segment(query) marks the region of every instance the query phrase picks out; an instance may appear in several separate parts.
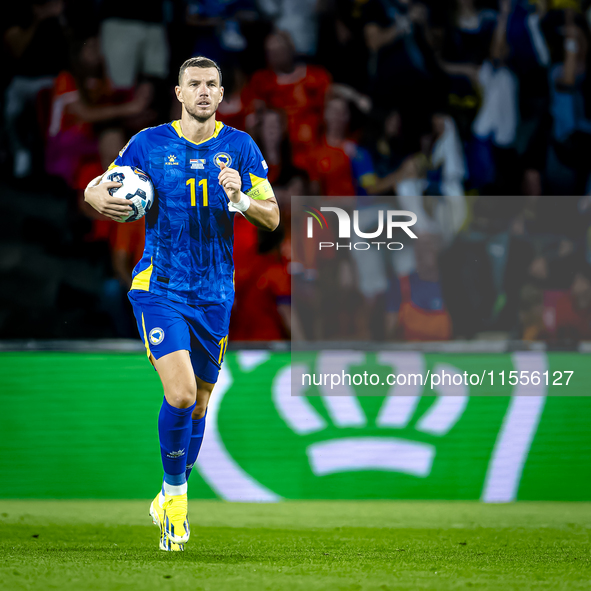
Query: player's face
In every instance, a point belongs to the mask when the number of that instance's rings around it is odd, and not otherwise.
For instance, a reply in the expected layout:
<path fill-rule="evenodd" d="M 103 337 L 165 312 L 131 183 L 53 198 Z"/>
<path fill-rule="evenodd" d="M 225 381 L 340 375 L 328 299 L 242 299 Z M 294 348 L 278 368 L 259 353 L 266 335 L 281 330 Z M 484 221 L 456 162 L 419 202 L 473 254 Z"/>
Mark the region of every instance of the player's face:
<path fill-rule="evenodd" d="M 186 69 L 184 73 L 181 86 L 176 86 L 176 91 L 177 97 L 189 114 L 200 121 L 205 121 L 214 115 L 223 97 L 223 88 L 220 84 L 218 72 L 216 68 L 202 68 L 192 67 Z"/>

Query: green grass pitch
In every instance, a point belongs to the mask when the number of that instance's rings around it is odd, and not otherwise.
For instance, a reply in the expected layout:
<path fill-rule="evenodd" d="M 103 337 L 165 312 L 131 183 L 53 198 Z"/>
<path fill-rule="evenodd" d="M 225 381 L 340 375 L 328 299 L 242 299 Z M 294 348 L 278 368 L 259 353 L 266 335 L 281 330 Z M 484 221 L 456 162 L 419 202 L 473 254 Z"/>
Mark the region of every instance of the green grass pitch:
<path fill-rule="evenodd" d="M 287 502 L 271 505 L 235 504 L 213 501 L 190 501 L 192 536 L 185 553 L 164 553 L 157 549 L 158 531 L 147 515 L 150 501 L 0 501 L 0 590 L 136 590 L 183 591 L 303 590 L 384 591 L 398 589 L 504 589 L 569 590 L 591 588 L 591 503 L 519 503 L 502 505 L 456 502 L 331 502 Z"/>

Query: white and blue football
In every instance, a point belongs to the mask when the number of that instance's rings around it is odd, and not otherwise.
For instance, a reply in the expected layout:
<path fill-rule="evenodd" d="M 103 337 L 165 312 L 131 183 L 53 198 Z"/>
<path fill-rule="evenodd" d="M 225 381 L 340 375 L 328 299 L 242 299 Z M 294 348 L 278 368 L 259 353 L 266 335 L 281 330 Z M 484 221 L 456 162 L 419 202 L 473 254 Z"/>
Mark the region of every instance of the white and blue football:
<path fill-rule="evenodd" d="M 154 201 L 154 187 L 148 175 L 138 168 L 127 166 L 116 166 L 108 171 L 102 178 L 101 183 L 112 181 L 122 183 L 122 186 L 109 189 L 109 194 L 128 199 L 133 209 L 129 216 L 120 220 L 123 222 L 131 222 L 141 219 L 151 207 Z"/>

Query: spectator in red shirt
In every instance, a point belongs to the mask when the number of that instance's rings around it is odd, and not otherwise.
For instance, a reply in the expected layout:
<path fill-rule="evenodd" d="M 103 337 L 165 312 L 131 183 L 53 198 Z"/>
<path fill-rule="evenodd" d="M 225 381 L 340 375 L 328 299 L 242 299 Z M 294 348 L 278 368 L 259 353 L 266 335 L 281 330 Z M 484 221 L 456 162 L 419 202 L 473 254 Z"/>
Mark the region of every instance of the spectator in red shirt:
<path fill-rule="evenodd" d="M 287 236 L 282 237 L 281 254 L 286 260 L 290 258 L 290 224 L 291 202 L 292 195 L 303 195 L 305 190 L 302 186 L 301 178 L 307 176 L 305 172 L 294 167 L 291 161 L 291 153 L 284 114 L 275 110 L 265 110 L 258 125 L 253 132 L 253 137 L 261 148 L 263 155 L 268 166 L 268 179 L 273 184 L 277 199 L 282 212 L 282 225 Z M 238 215 L 234 220 L 234 230 L 235 242 L 234 255 L 236 292 L 241 293 L 253 279 L 253 272 L 260 263 L 259 246 L 259 239 L 256 227 L 251 224 L 242 216 Z"/>
<path fill-rule="evenodd" d="M 237 67 L 224 69 L 223 84 L 224 82 L 224 96 L 223 100 L 219 105 L 215 118 L 225 124 L 240 130 L 246 131 L 246 121 L 248 97 L 248 92 L 246 86 L 246 77 L 244 72 Z"/>
<path fill-rule="evenodd" d="M 350 111 L 347 101 L 340 98 L 333 98 L 327 102 L 324 117 L 325 132 L 314 149 L 309 150 L 306 160 L 306 169 L 313 184 L 313 190 L 319 191 L 321 195 L 331 197 L 351 197 L 360 194 L 364 194 L 374 186 L 377 180 L 369 153 L 348 138 Z"/>
<path fill-rule="evenodd" d="M 282 228 L 272 233 L 259 233 L 258 253 L 250 266 L 248 278 L 236 283 L 236 295 L 230 330 L 230 339 L 237 341 L 269 341 L 290 339 L 292 330 L 291 315 L 291 283 L 287 268 L 287 261 L 281 256 L 280 247 L 283 236 Z"/>
<path fill-rule="evenodd" d="M 103 60 L 98 39 L 93 37 L 88 39 L 81 45 L 72 71 L 62 71 L 55 80 L 51 108 L 51 114 L 46 147 L 46 169 L 48 173 L 62 178 L 73 188 L 80 168 L 86 158 L 91 158 L 97 156 L 97 142 L 93 127 L 94 123 L 112 121 L 124 118 L 138 116 L 146 111 L 151 98 L 151 90 L 149 86 L 140 86 L 134 98 L 119 104 L 114 104 L 122 97 L 117 96 L 104 72 Z"/>
<path fill-rule="evenodd" d="M 293 166 L 292 152 L 287 130 L 287 123 L 285 113 L 277 110 L 265 110 L 260 119 L 260 124 L 253 132 L 253 136 L 261 148 L 262 153 L 268 166 L 268 180 L 275 187 L 285 187 L 296 176 L 301 172 Z"/>
<path fill-rule="evenodd" d="M 257 228 L 246 220 L 246 218 L 240 215 L 236 215 L 234 219 L 234 281 L 236 290 L 249 281 L 252 270 L 258 255 L 258 237 Z"/>
<path fill-rule="evenodd" d="M 268 68 L 255 72 L 248 87 L 252 106 L 257 112 L 265 107 L 273 109 L 283 109 L 287 115 L 289 136 L 293 147 L 294 164 L 301 167 L 304 163 L 307 149 L 318 141 L 325 100 L 331 85 L 331 75 L 321 66 L 296 63 L 293 43 L 288 33 L 281 31 L 268 35 L 265 44 Z"/>

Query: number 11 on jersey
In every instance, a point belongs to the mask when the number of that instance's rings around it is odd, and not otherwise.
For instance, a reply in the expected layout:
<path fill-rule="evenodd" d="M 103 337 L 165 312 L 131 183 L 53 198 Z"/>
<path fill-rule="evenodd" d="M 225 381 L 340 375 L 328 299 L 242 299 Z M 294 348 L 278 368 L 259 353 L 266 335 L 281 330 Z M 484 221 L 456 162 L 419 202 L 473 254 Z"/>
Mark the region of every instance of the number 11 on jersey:
<path fill-rule="evenodd" d="M 195 189 L 196 182 L 196 178 L 191 178 L 186 181 L 186 185 L 190 186 L 190 192 L 191 206 L 196 206 L 196 187 Z M 207 179 L 202 179 L 198 184 L 203 190 L 203 206 L 206 207 L 208 206 L 208 194 Z"/>

